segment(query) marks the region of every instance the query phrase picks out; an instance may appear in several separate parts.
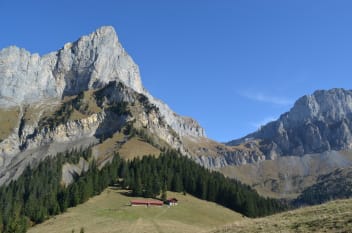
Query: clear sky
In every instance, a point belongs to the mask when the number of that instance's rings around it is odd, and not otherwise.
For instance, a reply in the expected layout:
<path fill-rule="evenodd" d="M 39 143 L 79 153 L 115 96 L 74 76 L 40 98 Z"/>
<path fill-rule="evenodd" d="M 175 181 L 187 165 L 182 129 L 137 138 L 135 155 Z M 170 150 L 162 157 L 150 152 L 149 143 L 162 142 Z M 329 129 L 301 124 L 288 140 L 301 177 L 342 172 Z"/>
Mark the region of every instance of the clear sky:
<path fill-rule="evenodd" d="M 216 0 L 95 0 L 62 0 L 58 1 L 36 0 L 0 0 L 0 48 L 14 45 L 42 54 L 59 49 L 67 42 L 73 41 L 103 25 L 110 25 L 114 26 L 124 47 L 140 67 L 143 83 L 152 94 L 166 102 L 177 112 L 197 119 L 206 130 L 209 137 L 221 141 L 225 141 L 244 136 L 266 122 L 276 118 L 282 113 L 288 111 L 299 96 L 309 94 L 318 89 L 328 89 L 338 87 L 352 89 L 352 1 L 348 0 Z"/>

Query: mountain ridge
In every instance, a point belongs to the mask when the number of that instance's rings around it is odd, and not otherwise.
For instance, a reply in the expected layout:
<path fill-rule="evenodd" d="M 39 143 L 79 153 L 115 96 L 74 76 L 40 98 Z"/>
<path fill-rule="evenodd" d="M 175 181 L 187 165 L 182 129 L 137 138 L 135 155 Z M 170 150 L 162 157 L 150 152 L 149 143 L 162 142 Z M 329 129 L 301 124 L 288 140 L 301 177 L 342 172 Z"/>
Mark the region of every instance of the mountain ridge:
<path fill-rule="evenodd" d="M 351 132 L 352 126 L 351 118 L 352 114 L 352 91 L 338 88 L 327 90 L 320 90 L 316 91 L 311 95 L 305 95 L 297 100 L 291 110 L 281 115 L 278 120 L 269 123 L 263 126 L 257 131 L 242 138 L 228 142 L 227 145 L 235 145 L 254 140 L 260 140 L 264 141 L 262 148 L 263 152 L 267 154 L 269 149 L 278 155 L 297 155 L 301 156 L 305 154 L 322 152 L 332 150 L 352 149 L 352 136 Z"/>
<path fill-rule="evenodd" d="M 31 54 L 27 51 L 13 46 L 0 50 L 0 74 L 2 84 L 0 88 L 0 105 L 7 107 L 16 106 L 22 103 L 34 103 L 47 98 L 63 98 L 64 96 L 75 95 L 83 91 L 100 88 L 112 81 L 120 80 L 127 86 L 131 88 L 138 93 L 146 95 L 150 100 L 154 104 L 158 107 L 171 127 L 183 135 L 198 136 L 205 137 L 205 131 L 196 121 L 188 117 L 183 117 L 176 114 L 163 102 L 155 98 L 143 87 L 138 66 L 134 62 L 123 48 L 113 27 L 109 26 L 104 26 L 87 36 L 83 36 L 76 41 L 71 43 L 66 43 L 64 47 L 55 52 L 49 53 L 41 57 L 37 54 Z M 37 85 L 33 87 L 32 83 L 37 83 Z"/>

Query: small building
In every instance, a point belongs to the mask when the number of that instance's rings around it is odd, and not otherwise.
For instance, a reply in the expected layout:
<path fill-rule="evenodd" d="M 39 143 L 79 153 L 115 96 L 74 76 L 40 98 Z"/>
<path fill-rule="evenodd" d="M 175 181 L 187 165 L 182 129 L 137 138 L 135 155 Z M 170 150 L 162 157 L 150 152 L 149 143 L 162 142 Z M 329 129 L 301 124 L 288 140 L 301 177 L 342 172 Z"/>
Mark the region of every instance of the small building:
<path fill-rule="evenodd" d="M 131 206 L 147 206 L 145 207 L 154 206 L 163 206 L 163 202 L 162 201 L 154 200 L 131 200 L 130 202 Z"/>
<path fill-rule="evenodd" d="M 175 198 L 169 198 L 171 199 L 167 199 L 165 202 L 167 205 L 172 206 L 177 206 L 178 204 L 178 200 Z"/>

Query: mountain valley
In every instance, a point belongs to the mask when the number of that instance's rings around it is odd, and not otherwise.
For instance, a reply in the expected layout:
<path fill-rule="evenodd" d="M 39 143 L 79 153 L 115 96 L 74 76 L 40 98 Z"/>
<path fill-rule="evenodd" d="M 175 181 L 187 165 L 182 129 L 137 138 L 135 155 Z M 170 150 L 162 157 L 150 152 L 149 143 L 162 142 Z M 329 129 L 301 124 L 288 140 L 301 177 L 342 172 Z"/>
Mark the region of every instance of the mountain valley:
<path fill-rule="evenodd" d="M 298 99 L 289 111 L 247 136 L 224 143 L 217 142 L 207 137 L 206 132 L 195 119 L 177 114 L 166 104 L 153 96 L 143 86 L 138 67 L 122 46 L 113 27 L 104 26 L 74 42 L 66 43 L 60 50 L 42 56 L 14 46 L 0 50 L 0 184 L 7 194 L 6 187 L 17 187 L 17 180 L 27 180 L 22 177 L 30 168 L 34 171 L 44 162 L 58 156 L 59 165 L 60 185 L 65 188 L 74 186 L 79 179 L 95 169 L 102 171 L 115 161 L 117 154 L 130 163 L 133 181 L 146 177 L 138 177 L 141 167 L 132 164 L 148 154 L 163 159 L 164 154 L 182 155 L 207 169 L 201 172 L 207 178 L 204 184 L 198 179 L 186 188 L 191 179 L 176 179 L 174 175 L 153 173 L 153 177 L 164 177 L 164 183 L 168 180 L 168 187 L 176 187 L 175 182 L 183 182 L 184 188 L 178 192 L 197 194 L 197 198 L 217 202 L 240 213 L 216 206 L 217 211 L 225 214 L 225 218 L 205 227 L 187 225 L 184 218 L 168 218 L 166 224 L 180 224 L 185 227 L 183 232 L 204 231 L 210 227 L 219 227 L 233 219 L 242 219 L 242 214 L 252 217 L 263 216 L 297 206 L 323 203 L 330 200 L 350 197 L 350 185 L 352 158 L 352 91 L 339 88 L 328 90 L 320 90 Z M 33 228 L 29 232 L 43 232 L 49 230 L 44 226 L 60 224 L 69 215 L 75 220 L 76 209 L 58 218 L 58 224 L 53 220 Z M 140 220 L 136 213 L 130 213 L 134 221 L 140 221 L 152 228 L 151 232 L 162 232 L 165 226 L 155 225 L 156 219 Z M 237 191 L 236 201 L 222 201 L 212 191 L 217 192 L 224 189 L 229 193 Z M 61 162 L 59 155 L 89 150 L 89 156 L 78 156 L 73 162 L 66 158 Z M 77 208 L 85 208 L 104 195 L 114 199 L 109 192 L 116 192 L 109 187 L 102 195 Z M 136 183 L 132 182 L 124 188 L 136 189 Z M 217 232 L 236 232 L 230 227 Z M 227 187 L 238 182 L 239 186 L 234 189 Z M 24 199 L 28 198 L 27 190 L 22 190 Z M 188 202 L 188 198 L 175 193 L 181 199 Z M 174 171 L 181 177 L 182 168 Z M 155 215 L 162 217 L 167 210 Z M 112 222 L 109 212 L 109 219 L 98 220 Z M 257 197 L 255 201 L 250 201 L 249 197 Z M 200 202 L 190 197 L 192 203 Z M 145 172 L 155 169 L 152 165 Z M 215 215 L 206 218 L 217 219 Z M 248 192 L 245 198 L 240 195 Z M 99 194 L 104 187 L 99 187 Z M 253 188 L 262 196 L 257 195 Z M 53 214 L 48 214 L 46 220 Z M 322 196 L 315 196 L 317 192 Z M 125 201 L 126 197 L 120 196 Z"/>

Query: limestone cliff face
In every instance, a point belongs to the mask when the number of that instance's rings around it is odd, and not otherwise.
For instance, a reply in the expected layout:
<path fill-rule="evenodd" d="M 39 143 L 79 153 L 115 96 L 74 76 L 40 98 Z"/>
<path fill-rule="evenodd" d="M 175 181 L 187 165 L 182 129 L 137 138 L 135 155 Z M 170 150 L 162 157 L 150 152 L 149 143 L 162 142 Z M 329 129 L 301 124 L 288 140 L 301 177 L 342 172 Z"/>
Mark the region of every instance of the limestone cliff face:
<path fill-rule="evenodd" d="M 63 48 L 56 52 L 51 53 L 41 57 L 37 54 L 31 54 L 26 50 L 15 47 L 6 48 L 0 51 L 0 106 L 7 107 L 33 103 L 50 98 L 57 98 L 61 99 L 64 96 L 75 95 L 83 91 L 91 89 L 97 89 L 103 87 L 112 81 L 120 81 L 138 93 L 142 93 L 148 97 L 150 101 L 158 107 L 163 115 L 166 121 L 175 131 L 181 135 L 199 136 L 204 137 L 205 133 L 196 121 L 182 117 L 173 112 L 168 106 L 161 101 L 155 98 L 145 90 L 142 84 L 138 67 L 123 48 L 119 41 L 115 31 L 112 27 L 107 26 L 99 29 L 90 35 L 82 37 L 75 42 L 66 44 Z"/>
<path fill-rule="evenodd" d="M 124 50 L 119 42 L 113 27 L 102 27 L 95 32 L 72 43 L 68 43 L 59 51 L 48 54 L 41 57 L 37 54 L 31 54 L 26 50 L 15 47 L 6 48 L 0 51 L 0 79 L 1 81 L 0 94 L 3 98 L 1 100 L 2 105 L 9 106 L 19 103 L 30 103 L 37 102 L 42 99 L 55 97 L 60 98 L 65 95 L 73 95 L 85 90 L 100 87 L 114 80 L 120 80 L 138 92 L 142 92 L 143 90 L 139 73 L 138 67 Z"/>
<path fill-rule="evenodd" d="M 310 153 L 319 153 L 330 150 L 335 150 L 352 149 L 352 91 L 341 89 L 333 89 L 326 91 L 317 91 L 310 95 L 304 96 L 298 100 L 290 111 L 284 114 L 277 120 L 266 125 L 256 132 L 247 136 L 242 139 L 230 142 L 229 145 L 234 145 L 242 143 L 249 140 L 258 139 L 263 140 L 262 147 L 263 152 L 268 153 L 270 147 L 277 155 L 302 155 Z"/>

